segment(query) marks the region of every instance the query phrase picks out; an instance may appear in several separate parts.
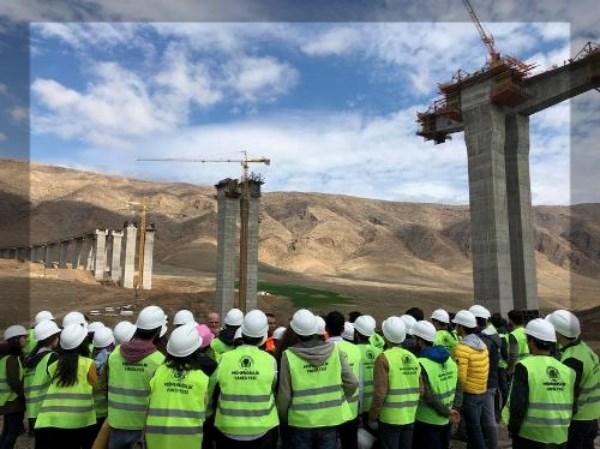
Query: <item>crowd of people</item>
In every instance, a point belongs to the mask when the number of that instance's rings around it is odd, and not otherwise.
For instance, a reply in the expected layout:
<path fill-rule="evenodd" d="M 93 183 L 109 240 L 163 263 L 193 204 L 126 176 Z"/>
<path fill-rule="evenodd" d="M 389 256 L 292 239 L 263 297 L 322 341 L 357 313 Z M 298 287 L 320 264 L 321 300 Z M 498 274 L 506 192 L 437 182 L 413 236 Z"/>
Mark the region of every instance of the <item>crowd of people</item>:
<path fill-rule="evenodd" d="M 13 449 L 18 436 L 29 430 L 37 449 L 106 447 L 110 449 L 214 449 L 274 449 L 278 447 L 294 449 L 378 448 L 387 449 L 449 449 L 451 437 L 466 440 L 468 449 L 498 449 L 498 422 L 505 422 L 515 449 L 538 448 L 593 449 L 600 415 L 600 368 L 597 354 L 582 340 L 579 319 L 568 310 L 558 310 L 544 317 L 527 320 L 523 313 L 511 311 L 507 321 L 478 304 L 453 314 L 438 308 L 427 320 L 419 308 L 409 309 L 403 316 L 390 316 L 378 326 L 374 317 L 355 311 L 346 316 L 335 310 L 322 317 L 302 308 L 294 313 L 285 327 L 277 325 L 275 315 L 256 310 L 246 313 L 234 308 L 222 318 L 216 313 L 210 313 L 200 325 L 190 310 L 178 310 L 171 322 L 161 308 L 152 304 L 140 310 L 135 323 L 121 321 L 112 329 L 75 311 L 65 314 L 60 327 L 51 311 L 38 312 L 31 330 L 17 324 L 6 328 L 0 350 L 0 413 L 3 417 L 0 449 Z"/>

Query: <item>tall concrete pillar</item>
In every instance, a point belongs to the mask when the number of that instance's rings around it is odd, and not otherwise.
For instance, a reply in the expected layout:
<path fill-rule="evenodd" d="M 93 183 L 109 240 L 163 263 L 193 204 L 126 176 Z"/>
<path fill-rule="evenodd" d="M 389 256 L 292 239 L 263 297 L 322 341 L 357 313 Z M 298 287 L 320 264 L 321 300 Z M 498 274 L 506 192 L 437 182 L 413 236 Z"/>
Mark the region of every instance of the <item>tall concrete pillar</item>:
<path fill-rule="evenodd" d="M 84 245 L 83 262 L 85 265 L 85 271 L 94 271 L 95 253 L 95 236 L 92 234 L 85 236 Z"/>
<path fill-rule="evenodd" d="M 53 267 L 52 260 L 52 244 L 48 244 L 44 245 L 44 260 L 43 258 L 44 263 L 47 268 L 51 268 Z"/>
<path fill-rule="evenodd" d="M 123 263 L 122 286 L 126 288 L 134 288 L 135 258 L 136 251 L 137 229 L 134 224 L 128 224 L 125 229 L 125 245 Z"/>
<path fill-rule="evenodd" d="M 112 230 L 111 233 L 111 259 L 109 259 L 110 265 L 110 279 L 114 282 L 118 282 L 121 278 L 121 252 L 123 232 L 121 231 L 116 231 Z"/>
<path fill-rule="evenodd" d="M 143 276 L 142 289 L 146 290 L 150 290 L 152 286 L 153 258 L 153 252 L 155 236 L 155 230 L 152 228 L 147 228 L 144 239 L 144 249 L 143 272 Z"/>
<path fill-rule="evenodd" d="M 217 256 L 216 279 L 216 303 L 218 311 L 223 315 L 235 305 L 235 288 L 236 268 L 237 218 L 239 214 L 239 197 L 240 195 L 238 181 L 227 178 L 221 181 L 216 185 L 218 214 L 217 221 L 218 226 L 217 231 Z"/>
<path fill-rule="evenodd" d="M 531 199 L 531 186 L 529 170 L 529 116 L 518 114 L 508 114 L 506 118 L 506 139 L 505 144 L 506 178 L 511 259 L 513 293 L 515 309 L 538 309 L 536 268 L 535 257 L 535 240 Z"/>
<path fill-rule="evenodd" d="M 246 299 L 246 311 L 257 309 L 257 294 L 258 272 L 259 238 L 260 199 L 261 195 L 261 188 L 262 182 L 255 180 L 250 180 L 249 185 L 249 201 L 248 216 L 247 239 L 247 277 L 245 297 Z"/>
<path fill-rule="evenodd" d="M 109 231 L 105 230 L 96 229 L 95 234 L 94 264 L 94 274 L 95 280 L 100 281 L 104 279 L 105 268 L 106 264 L 106 254 L 105 250 L 106 246 L 106 237 Z"/>
<path fill-rule="evenodd" d="M 83 258 L 82 259 L 83 249 L 83 242 L 84 240 L 81 236 L 72 240 L 72 250 L 71 248 L 72 253 L 71 268 L 76 269 L 81 265 Z"/>
<path fill-rule="evenodd" d="M 69 241 L 61 241 L 59 244 L 59 262 L 58 267 L 61 268 L 67 268 L 67 260 L 69 245 Z"/>

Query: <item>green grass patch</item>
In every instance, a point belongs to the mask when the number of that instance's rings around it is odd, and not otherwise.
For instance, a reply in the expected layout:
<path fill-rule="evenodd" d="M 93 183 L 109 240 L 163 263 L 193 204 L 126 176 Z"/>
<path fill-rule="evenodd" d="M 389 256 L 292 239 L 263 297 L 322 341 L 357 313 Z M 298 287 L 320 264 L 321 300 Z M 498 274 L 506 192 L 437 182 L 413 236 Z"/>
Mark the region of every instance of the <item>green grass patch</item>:
<path fill-rule="evenodd" d="M 353 298 L 347 297 L 335 292 L 296 285 L 286 284 L 279 284 L 267 282 L 258 282 L 258 290 L 267 292 L 271 294 L 284 297 L 289 298 L 295 308 L 310 308 L 322 306 L 330 306 L 334 304 L 341 304 L 355 301 Z"/>

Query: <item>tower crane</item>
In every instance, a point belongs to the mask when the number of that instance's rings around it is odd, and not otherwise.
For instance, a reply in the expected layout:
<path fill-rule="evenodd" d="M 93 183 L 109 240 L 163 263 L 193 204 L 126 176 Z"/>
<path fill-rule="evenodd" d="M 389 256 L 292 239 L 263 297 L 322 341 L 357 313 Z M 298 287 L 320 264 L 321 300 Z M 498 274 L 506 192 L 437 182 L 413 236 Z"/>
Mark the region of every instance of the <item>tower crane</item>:
<path fill-rule="evenodd" d="M 463 3 L 482 40 L 488 51 L 489 57 L 489 65 L 493 67 L 501 61 L 500 53 L 496 50 L 495 46 L 495 42 L 492 34 L 485 29 L 469 0 L 463 0 Z"/>

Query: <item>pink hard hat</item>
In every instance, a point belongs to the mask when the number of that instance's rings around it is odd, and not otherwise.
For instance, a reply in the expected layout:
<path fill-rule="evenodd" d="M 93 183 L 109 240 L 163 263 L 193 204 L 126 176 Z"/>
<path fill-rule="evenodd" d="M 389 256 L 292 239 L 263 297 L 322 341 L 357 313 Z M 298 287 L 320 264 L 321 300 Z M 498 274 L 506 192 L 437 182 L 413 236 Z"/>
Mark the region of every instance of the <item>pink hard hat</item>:
<path fill-rule="evenodd" d="M 214 336 L 210 329 L 205 325 L 203 324 L 198 324 L 196 327 L 198 333 L 202 339 L 202 343 L 201 348 L 205 348 L 205 347 L 209 346 L 214 338 Z"/>

